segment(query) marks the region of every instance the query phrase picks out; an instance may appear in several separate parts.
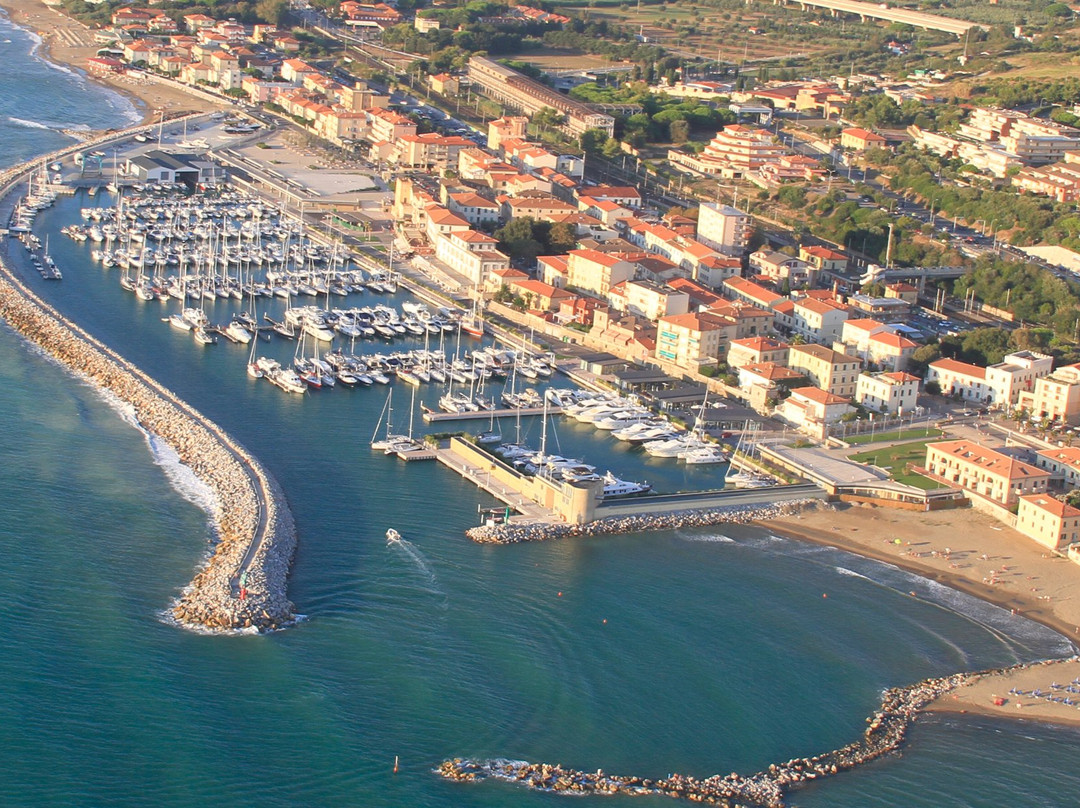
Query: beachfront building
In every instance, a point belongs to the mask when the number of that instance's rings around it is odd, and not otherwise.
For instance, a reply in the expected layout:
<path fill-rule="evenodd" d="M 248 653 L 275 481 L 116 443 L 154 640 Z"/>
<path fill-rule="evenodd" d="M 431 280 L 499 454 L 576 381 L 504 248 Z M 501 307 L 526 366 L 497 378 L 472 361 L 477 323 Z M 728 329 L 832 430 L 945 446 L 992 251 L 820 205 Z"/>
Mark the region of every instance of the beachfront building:
<path fill-rule="evenodd" d="M 992 394 L 986 382 L 986 369 L 972 364 L 948 358 L 944 358 L 930 363 L 926 377 L 926 383 L 938 383 L 942 395 L 958 397 L 966 401 L 981 403 L 992 399 Z"/>
<path fill-rule="evenodd" d="M 1033 388 L 1029 391 L 1022 391 L 1018 397 L 1017 405 L 1034 417 L 1073 423 L 1080 421 L 1080 364 L 1062 366 L 1046 376 L 1035 380 Z"/>
<path fill-rule="evenodd" d="M 1080 487 L 1080 447 L 1057 447 L 1037 452 L 1035 464 L 1038 468 L 1048 471 L 1053 475 L 1052 482 L 1059 483 L 1066 490 L 1070 490 Z"/>
<path fill-rule="evenodd" d="M 1000 505 L 1010 508 L 1017 504 L 1019 497 L 1032 494 L 1045 494 L 1052 475 L 1048 472 L 997 451 L 966 440 L 957 440 L 928 444 L 924 468 L 932 475 L 950 484 L 982 496 Z"/>
<path fill-rule="evenodd" d="M 855 398 L 856 402 L 868 410 L 892 415 L 903 414 L 913 411 L 917 400 L 919 385 L 919 378 L 905 372 L 891 372 L 869 373 L 863 372 L 858 378 Z"/>
<path fill-rule="evenodd" d="M 1053 550 L 1061 550 L 1080 541 L 1080 510 L 1060 500 L 1045 494 L 1020 496 L 1018 503 L 1016 529 L 1040 544 Z"/>
<path fill-rule="evenodd" d="M 856 393 L 861 364 L 857 358 L 838 352 L 820 345 L 811 344 L 791 345 L 788 355 L 788 367 L 802 372 L 818 387 L 834 395 L 849 398 L 853 397 Z"/>

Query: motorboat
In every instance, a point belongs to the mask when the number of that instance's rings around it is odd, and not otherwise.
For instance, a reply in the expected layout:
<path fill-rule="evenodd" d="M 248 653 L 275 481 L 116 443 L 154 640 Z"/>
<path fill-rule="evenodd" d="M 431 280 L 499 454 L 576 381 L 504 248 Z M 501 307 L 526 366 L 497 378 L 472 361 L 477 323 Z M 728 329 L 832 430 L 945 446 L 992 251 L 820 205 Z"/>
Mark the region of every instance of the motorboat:
<path fill-rule="evenodd" d="M 639 483 L 630 481 L 622 480 L 616 477 L 609 471 L 603 477 L 604 484 L 603 489 L 603 499 L 630 496 L 645 493 L 651 490 L 651 485 L 644 482 Z"/>

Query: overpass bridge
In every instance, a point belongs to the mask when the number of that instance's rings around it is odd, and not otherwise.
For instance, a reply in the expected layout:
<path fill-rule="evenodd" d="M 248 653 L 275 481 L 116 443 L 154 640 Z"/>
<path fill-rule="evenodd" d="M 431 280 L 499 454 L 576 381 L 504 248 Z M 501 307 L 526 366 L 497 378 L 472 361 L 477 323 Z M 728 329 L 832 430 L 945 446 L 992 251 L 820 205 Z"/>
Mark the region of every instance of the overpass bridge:
<path fill-rule="evenodd" d="M 921 292 L 925 288 L 926 282 L 959 278 L 968 273 L 971 269 L 961 266 L 915 267 L 896 267 L 886 268 L 875 265 L 869 265 L 865 274 L 860 279 L 860 283 L 864 285 L 879 282 L 890 283 L 903 280 L 916 282 Z"/>
<path fill-rule="evenodd" d="M 852 0 L 774 0 L 774 5 L 785 5 L 789 2 L 796 4 L 804 11 L 814 8 L 828 9 L 834 17 L 846 14 L 857 16 L 864 22 L 871 19 L 900 23 L 927 30 L 940 31 L 962 37 L 974 28 L 986 28 L 979 24 L 903 8 L 893 7 L 886 3 L 877 4 Z"/>

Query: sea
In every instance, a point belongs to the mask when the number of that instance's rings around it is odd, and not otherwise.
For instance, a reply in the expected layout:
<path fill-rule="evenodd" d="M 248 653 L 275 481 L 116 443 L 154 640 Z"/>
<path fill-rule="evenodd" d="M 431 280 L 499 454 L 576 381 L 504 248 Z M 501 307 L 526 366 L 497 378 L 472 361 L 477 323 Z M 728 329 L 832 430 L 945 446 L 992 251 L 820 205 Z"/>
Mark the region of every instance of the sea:
<path fill-rule="evenodd" d="M 88 248 L 55 234 L 85 206 L 108 201 L 78 196 L 64 199 L 37 219 L 65 276 L 60 284 L 28 278 L 53 304 L 213 418 L 256 453 L 281 482 L 296 517 L 300 541 L 289 593 L 305 620 L 291 629 L 260 636 L 213 636 L 180 629 L 166 618 L 168 607 L 207 555 L 212 538 L 206 493 L 168 451 L 140 431 L 122 408 L 0 326 L 0 805 L 32 808 L 67 806 L 456 807 L 552 806 L 562 798 L 501 783 L 459 784 L 443 781 L 431 771 L 446 757 L 503 757 L 645 776 L 752 772 L 787 758 L 818 753 L 855 740 L 885 688 L 932 676 L 1071 653 L 1068 641 L 1043 627 L 891 566 L 745 527 L 684 530 L 511 546 L 475 546 L 462 535 L 492 501 L 436 463 L 402 463 L 369 450 L 386 397 L 378 388 L 289 395 L 245 375 L 246 348 L 227 344 L 203 348 L 162 322 L 173 304 L 139 301 L 118 287 L 116 273 L 89 261 Z M 1076 729 L 964 716 L 929 716 L 917 721 L 903 752 L 791 795 L 793 804 L 819 808 L 1073 806 L 1080 791 Z M 68 142 L 58 128 L 121 126 L 132 118 L 128 102 L 39 57 L 36 39 L 0 17 L 0 164 L 10 165 Z M 708 486 L 723 472 L 643 459 L 590 429 L 560 421 L 550 428 L 564 450 L 666 490 Z M 604 805 L 661 806 L 667 798 L 608 797 Z M 395 397 L 395 431 L 405 428 L 410 411 L 404 389 Z M 261 342 L 258 351 L 288 359 L 291 345 Z M 234 304 L 222 300 L 210 319 L 222 320 Z M 535 443 L 541 430 L 534 418 L 522 431 Z M 389 526 L 406 540 L 388 547 Z"/>

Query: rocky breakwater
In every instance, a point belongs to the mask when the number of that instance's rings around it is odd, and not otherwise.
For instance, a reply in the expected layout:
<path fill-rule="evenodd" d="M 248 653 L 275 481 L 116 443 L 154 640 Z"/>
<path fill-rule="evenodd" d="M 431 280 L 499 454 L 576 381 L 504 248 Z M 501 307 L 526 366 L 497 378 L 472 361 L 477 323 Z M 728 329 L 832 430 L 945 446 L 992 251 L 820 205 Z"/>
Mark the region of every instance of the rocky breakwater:
<path fill-rule="evenodd" d="M 927 705 L 959 686 L 987 675 L 1000 675 L 1005 669 L 928 679 L 907 687 L 889 689 L 884 693 L 880 708 L 867 719 L 867 728 L 860 739 L 839 749 L 814 757 L 793 759 L 749 776 L 732 774 L 701 779 L 680 774 L 651 778 L 605 774 L 602 770 L 583 772 L 556 765 L 499 759 L 480 761 L 460 758 L 444 761 L 436 771 L 446 779 L 463 782 L 475 782 L 490 778 L 516 782 L 539 790 L 571 794 L 589 793 L 666 796 L 733 808 L 779 808 L 784 805 L 787 793 L 810 782 L 846 771 L 895 751 L 903 743 L 910 724 Z"/>
<path fill-rule="evenodd" d="M 0 257 L 0 314 L 15 330 L 42 348 L 46 353 L 132 407 L 139 424 L 166 442 L 215 495 L 216 544 L 208 562 L 185 590 L 172 610 L 177 620 L 186 625 L 220 631 L 245 629 L 272 630 L 291 622 L 295 614 L 286 594 L 287 576 L 297 541 L 291 513 L 277 483 L 256 459 L 207 418 L 96 339 L 66 319 L 25 286 L 13 270 Z"/>
<path fill-rule="evenodd" d="M 694 509 L 662 513 L 607 517 L 578 525 L 566 524 L 522 524 L 508 523 L 473 527 L 466 531 L 466 536 L 477 543 L 508 544 L 580 536 L 594 536 L 695 527 L 703 527 L 724 524 L 748 524 L 754 521 L 774 519 L 796 513 L 808 507 L 820 506 L 820 501 L 808 499 L 787 501 L 765 505 L 737 506 L 708 509 Z"/>

